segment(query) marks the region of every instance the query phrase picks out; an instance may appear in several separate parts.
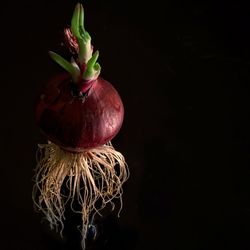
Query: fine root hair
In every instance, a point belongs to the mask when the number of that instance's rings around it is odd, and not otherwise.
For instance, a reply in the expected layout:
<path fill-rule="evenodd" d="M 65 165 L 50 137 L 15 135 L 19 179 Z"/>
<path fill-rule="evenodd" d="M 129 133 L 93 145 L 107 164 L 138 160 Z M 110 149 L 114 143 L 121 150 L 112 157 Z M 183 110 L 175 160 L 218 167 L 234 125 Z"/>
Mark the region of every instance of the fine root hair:
<path fill-rule="evenodd" d="M 60 230 L 61 236 L 64 228 L 65 212 L 65 205 L 69 202 L 73 212 L 77 213 L 81 213 L 82 221 L 81 234 L 82 232 L 82 248 L 85 249 L 87 233 L 90 224 L 96 214 L 100 212 L 109 202 L 114 210 L 115 205 L 113 199 L 120 198 L 120 207 L 118 216 L 122 208 L 122 186 L 129 176 L 129 171 L 123 155 L 114 149 L 111 142 L 99 147 L 87 150 L 81 153 L 74 153 L 68 152 L 51 142 L 46 144 L 38 145 L 37 156 L 37 166 L 35 170 L 35 183 L 33 189 L 32 197 L 36 208 L 44 214 L 52 229 Z M 73 204 L 76 202 L 80 205 L 80 209 L 75 209 Z M 68 192 L 62 192 L 65 185 Z"/>

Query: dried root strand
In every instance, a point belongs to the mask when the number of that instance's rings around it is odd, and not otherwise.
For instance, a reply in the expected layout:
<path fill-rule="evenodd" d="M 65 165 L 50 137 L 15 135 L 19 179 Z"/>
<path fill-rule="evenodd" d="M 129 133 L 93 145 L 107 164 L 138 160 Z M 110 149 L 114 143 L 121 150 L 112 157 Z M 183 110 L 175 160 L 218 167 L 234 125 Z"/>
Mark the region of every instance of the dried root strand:
<path fill-rule="evenodd" d="M 82 153 L 71 153 L 62 149 L 53 143 L 49 142 L 48 144 L 39 145 L 37 153 L 37 166 L 35 170 L 35 183 L 32 196 L 34 203 L 39 210 L 43 212 L 50 224 L 51 228 L 60 229 L 61 235 L 63 230 L 65 217 L 64 215 L 66 202 L 71 202 L 71 207 L 74 212 L 82 214 L 82 248 L 85 249 L 85 242 L 90 221 L 96 213 L 100 214 L 100 210 L 104 208 L 109 202 L 114 210 L 114 203 L 111 201 L 115 198 L 120 198 L 121 205 L 119 213 L 122 207 L 122 186 L 129 176 L 129 171 L 123 155 L 114 149 L 110 142 L 107 144 L 87 151 Z M 80 205 L 82 211 L 76 211 L 73 207 L 73 201 L 77 201 Z M 70 193 L 66 195 L 62 193 L 62 186 L 65 182 L 69 192 Z M 98 200 L 98 208 L 95 206 Z"/>

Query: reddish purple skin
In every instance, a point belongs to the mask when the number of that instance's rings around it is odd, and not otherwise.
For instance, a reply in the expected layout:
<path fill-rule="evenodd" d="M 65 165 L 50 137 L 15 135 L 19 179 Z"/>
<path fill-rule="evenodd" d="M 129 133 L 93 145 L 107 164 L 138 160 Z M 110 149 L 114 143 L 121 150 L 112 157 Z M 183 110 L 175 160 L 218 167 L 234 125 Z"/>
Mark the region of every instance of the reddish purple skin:
<path fill-rule="evenodd" d="M 49 140 L 58 145 L 65 150 L 73 152 L 81 152 L 87 149 L 99 146 L 104 144 L 111 140 L 116 135 L 120 129 L 123 121 L 124 111 L 123 105 L 120 96 L 112 85 L 107 81 L 101 78 L 94 81 L 85 98 L 83 99 L 72 95 L 72 83 L 68 74 L 61 74 L 51 80 L 45 88 L 38 101 L 36 109 L 36 121 L 39 127 Z"/>

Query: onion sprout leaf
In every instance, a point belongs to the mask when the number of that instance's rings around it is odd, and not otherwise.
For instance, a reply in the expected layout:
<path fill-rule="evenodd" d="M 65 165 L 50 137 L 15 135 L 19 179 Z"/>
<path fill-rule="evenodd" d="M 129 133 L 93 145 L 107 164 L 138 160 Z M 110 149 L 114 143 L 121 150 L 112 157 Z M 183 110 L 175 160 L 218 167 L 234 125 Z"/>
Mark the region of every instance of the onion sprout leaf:
<path fill-rule="evenodd" d="M 78 3 L 75 8 L 73 14 L 71 22 L 71 28 L 72 34 L 78 38 L 80 37 L 79 29 L 79 25 L 80 11 L 80 7 L 81 9 L 80 3 Z"/>
<path fill-rule="evenodd" d="M 84 33 L 86 32 L 84 26 L 84 10 L 82 5 L 80 5 L 79 21 L 79 24 L 80 30 L 83 34 Z"/>
<path fill-rule="evenodd" d="M 66 60 L 58 54 L 54 52 L 50 51 L 49 54 L 51 58 L 63 68 L 71 74 L 74 80 L 76 80 L 79 74 L 79 68 L 75 66 L 77 65 L 75 63 L 71 63 Z"/>
<path fill-rule="evenodd" d="M 88 80 L 98 77 L 99 73 L 100 75 L 101 68 L 99 63 L 97 63 L 97 60 L 99 56 L 99 51 L 97 50 L 89 60 L 87 63 L 86 69 L 83 75 L 83 79 Z"/>
<path fill-rule="evenodd" d="M 79 47 L 79 53 L 78 55 L 80 64 L 87 63 L 87 61 L 91 58 L 92 54 L 91 38 L 88 32 L 85 30 L 84 25 L 84 11 L 83 7 L 79 2 L 75 7 L 71 21 L 71 28 L 72 34 L 76 37 Z"/>

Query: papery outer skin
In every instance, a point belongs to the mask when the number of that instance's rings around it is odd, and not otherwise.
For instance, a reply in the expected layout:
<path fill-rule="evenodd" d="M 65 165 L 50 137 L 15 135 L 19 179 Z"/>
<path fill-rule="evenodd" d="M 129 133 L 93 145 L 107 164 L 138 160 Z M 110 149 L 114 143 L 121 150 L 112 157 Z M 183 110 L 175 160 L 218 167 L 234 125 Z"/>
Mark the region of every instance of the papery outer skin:
<path fill-rule="evenodd" d="M 107 81 L 99 77 L 99 78 L 94 81 L 85 98 L 83 99 L 72 95 L 72 83 L 69 74 L 64 73 L 53 78 L 46 86 L 37 103 L 35 118 L 37 124 L 48 139 L 64 149 L 73 152 L 81 152 L 87 149 L 93 148 L 104 144 L 111 140 L 119 131 L 122 125 L 124 114 L 124 108 L 120 96 L 113 86 Z"/>

